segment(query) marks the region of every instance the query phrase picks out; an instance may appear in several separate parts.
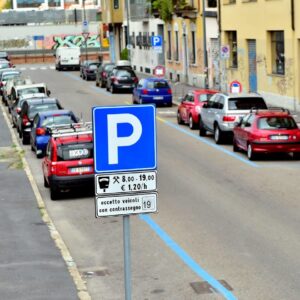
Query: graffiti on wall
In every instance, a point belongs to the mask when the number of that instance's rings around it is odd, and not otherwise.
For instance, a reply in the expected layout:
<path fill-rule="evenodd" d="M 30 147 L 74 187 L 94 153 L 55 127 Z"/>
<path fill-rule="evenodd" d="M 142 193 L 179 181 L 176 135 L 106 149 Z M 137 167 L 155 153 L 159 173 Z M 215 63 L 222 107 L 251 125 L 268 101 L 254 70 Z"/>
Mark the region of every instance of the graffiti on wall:
<path fill-rule="evenodd" d="M 28 40 L 24 39 L 11 39 L 7 40 L 0 40 L 0 49 L 6 49 L 23 48 L 28 48 L 30 46 L 30 42 Z"/>
<path fill-rule="evenodd" d="M 85 38 L 81 35 L 65 35 L 63 36 L 54 36 L 52 37 L 53 41 L 51 47 L 51 49 L 56 49 L 60 47 L 73 47 L 75 46 L 80 47 L 84 47 L 85 45 Z M 100 47 L 99 36 L 96 34 L 91 34 L 87 39 L 87 47 Z"/>

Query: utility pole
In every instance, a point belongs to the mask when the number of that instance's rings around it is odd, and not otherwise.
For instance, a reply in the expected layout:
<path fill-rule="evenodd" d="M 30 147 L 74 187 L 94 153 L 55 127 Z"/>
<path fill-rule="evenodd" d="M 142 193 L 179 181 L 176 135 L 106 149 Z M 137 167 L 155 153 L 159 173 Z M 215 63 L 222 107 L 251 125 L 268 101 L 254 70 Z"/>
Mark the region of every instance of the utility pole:
<path fill-rule="evenodd" d="M 206 14 L 205 1 L 207 0 L 202 0 L 202 14 L 203 32 L 203 43 L 204 63 L 205 81 L 205 87 L 207 90 L 208 86 L 208 64 L 207 51 L 206 34 Z"/>

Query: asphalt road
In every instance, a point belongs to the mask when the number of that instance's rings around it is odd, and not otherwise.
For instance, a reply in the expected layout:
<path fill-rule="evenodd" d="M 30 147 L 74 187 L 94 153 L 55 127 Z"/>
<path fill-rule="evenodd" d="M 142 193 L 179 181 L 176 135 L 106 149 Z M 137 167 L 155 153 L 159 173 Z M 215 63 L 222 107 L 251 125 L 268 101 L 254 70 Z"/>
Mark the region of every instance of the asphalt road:
<path fill-rule="evenodd" d="M 141 300 L 224 299 L 225 297 L 203 282 L 211 278 L 225 281 L 226 292 L 232 288 L 226 299 L 259 300 L 298 300 L 300 293 L 300 206 L 299 201 L 300 187 L 299 182 L 300 162 L 287 157 L 276 156 L 250 163 L 243 153 L 233 153 L 230 145 L 216 146 L 211 137 L 200 138 L 197 132 L 176 124 L 176 108 L 158 108 L 157 115 L 158 149 L 158 213 L 149 215 L 145 218 L 138 216 L 131 216 L 132 299 Z M 87 283 L 92 299 L 116 300 L 124 298 L 122 217 L 95 218 L 93 190 L 81 195 L 70 194 L 65 200 L 51 201 L 48 190 L 43 187 L 41 164 L 27 146 L 24 151 L 47 207 L 49 214 L 68 247 Z M 91 121 L 91 107 L 101 105 L 131 104 L 131 94 L 111 94 L 95 86 L 93 81 L 83 81 L 77 72 L 58 72 L 47 67 L 42 70 L 35 66 L 19 66 L 27 69 L 22 71 L 29 75 L 37 82 L 46 82 L 55 97 L 59 99 L 65 108 L 69 108 L 87 121 Z M 198 286 L 198 293 L 191 286 Z M 92 275 L 85 274 L 94 271 Z"/>

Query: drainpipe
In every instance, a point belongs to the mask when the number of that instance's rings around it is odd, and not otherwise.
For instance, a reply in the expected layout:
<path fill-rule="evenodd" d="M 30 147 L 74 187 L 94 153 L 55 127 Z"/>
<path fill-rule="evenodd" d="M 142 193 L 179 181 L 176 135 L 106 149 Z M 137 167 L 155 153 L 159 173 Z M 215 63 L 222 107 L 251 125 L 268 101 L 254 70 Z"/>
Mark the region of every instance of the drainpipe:
<path fill-rule="evenodd" d="M 291 7 L 291 25 L 293 41 L 292 46 L 293 44 L 293 52 L 294 58 L 298 56 L 297 55 L 295 52 L 295 48 L 298 48 L 296 47 L 295 46 L 296 41 L 295 36 L 295 15 L 294 4 L 294 0 L 292 0 L 290 1 Z M 294 111 L 297 111 L 296 90 L 296 84 L 294 79 L 293 97 L 294 99 Z M 294 77 L 296 74 L 296 65 L 294 62 L 293 67 Z M 299 61 L 298 64 L 299 66 Z"/>
<path fill-rule="evenodd" d="M 207 90 L 208 86 L 208 64 L 207 51 L 206 34 L 206 17 L 205 4 L 205 0 L 202 0 L 202 13 L 203 31 L 203 44 L 204 62 L 205 80 L 205 87 Z"/>
<path fill-rule="evenodd" d="M 221 46 L 222 48 L 221 33 L 222 29 L 221 28 L 221 7 L 220 0 L 218 0 L 218 17 L 217 15 L 218 21 L 218 25 L 219 41 L 218 39 L 219 45 L 219 74 L 218 72 L 219 80 L 219 90 L 221 90 L 222 86 L 222 82 L 221 69 L 222 65 L 221 64 Z"/>

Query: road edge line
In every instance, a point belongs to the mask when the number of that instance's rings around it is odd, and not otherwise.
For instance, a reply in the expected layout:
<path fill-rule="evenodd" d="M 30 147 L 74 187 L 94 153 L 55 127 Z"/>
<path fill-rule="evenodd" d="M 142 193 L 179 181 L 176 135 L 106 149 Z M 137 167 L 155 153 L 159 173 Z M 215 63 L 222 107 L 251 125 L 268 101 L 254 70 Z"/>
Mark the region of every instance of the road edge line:
<path fill-rule="evenodd" d="M 46 209 L 45 203 L 40 193 L 36 182 L 33 176 L 30 168 L 25 156 L 21 155 L 23 149 L 22 149 L 14 131 L 12 127 L 6 112 L 2 103 L 1 105 L 1 109 L 6 123 L 10 132 L 12 139 L 13 144 L 15 145 L 23 164 L 24 170 L 27 176 L 34 193 L 42 219 L 47 226 L 49 230 L 50 235 L 56 246 L 60 251 L 63 259 L 66 265 L 75 285 L 77 290 L 77 294 L 80 300 L 91 300 L 91 297 L 88 292 L 87 288 L 86 283 L 82 278 L 76 264 L 69 251 L 61 236 L 57 230 Z"/>

